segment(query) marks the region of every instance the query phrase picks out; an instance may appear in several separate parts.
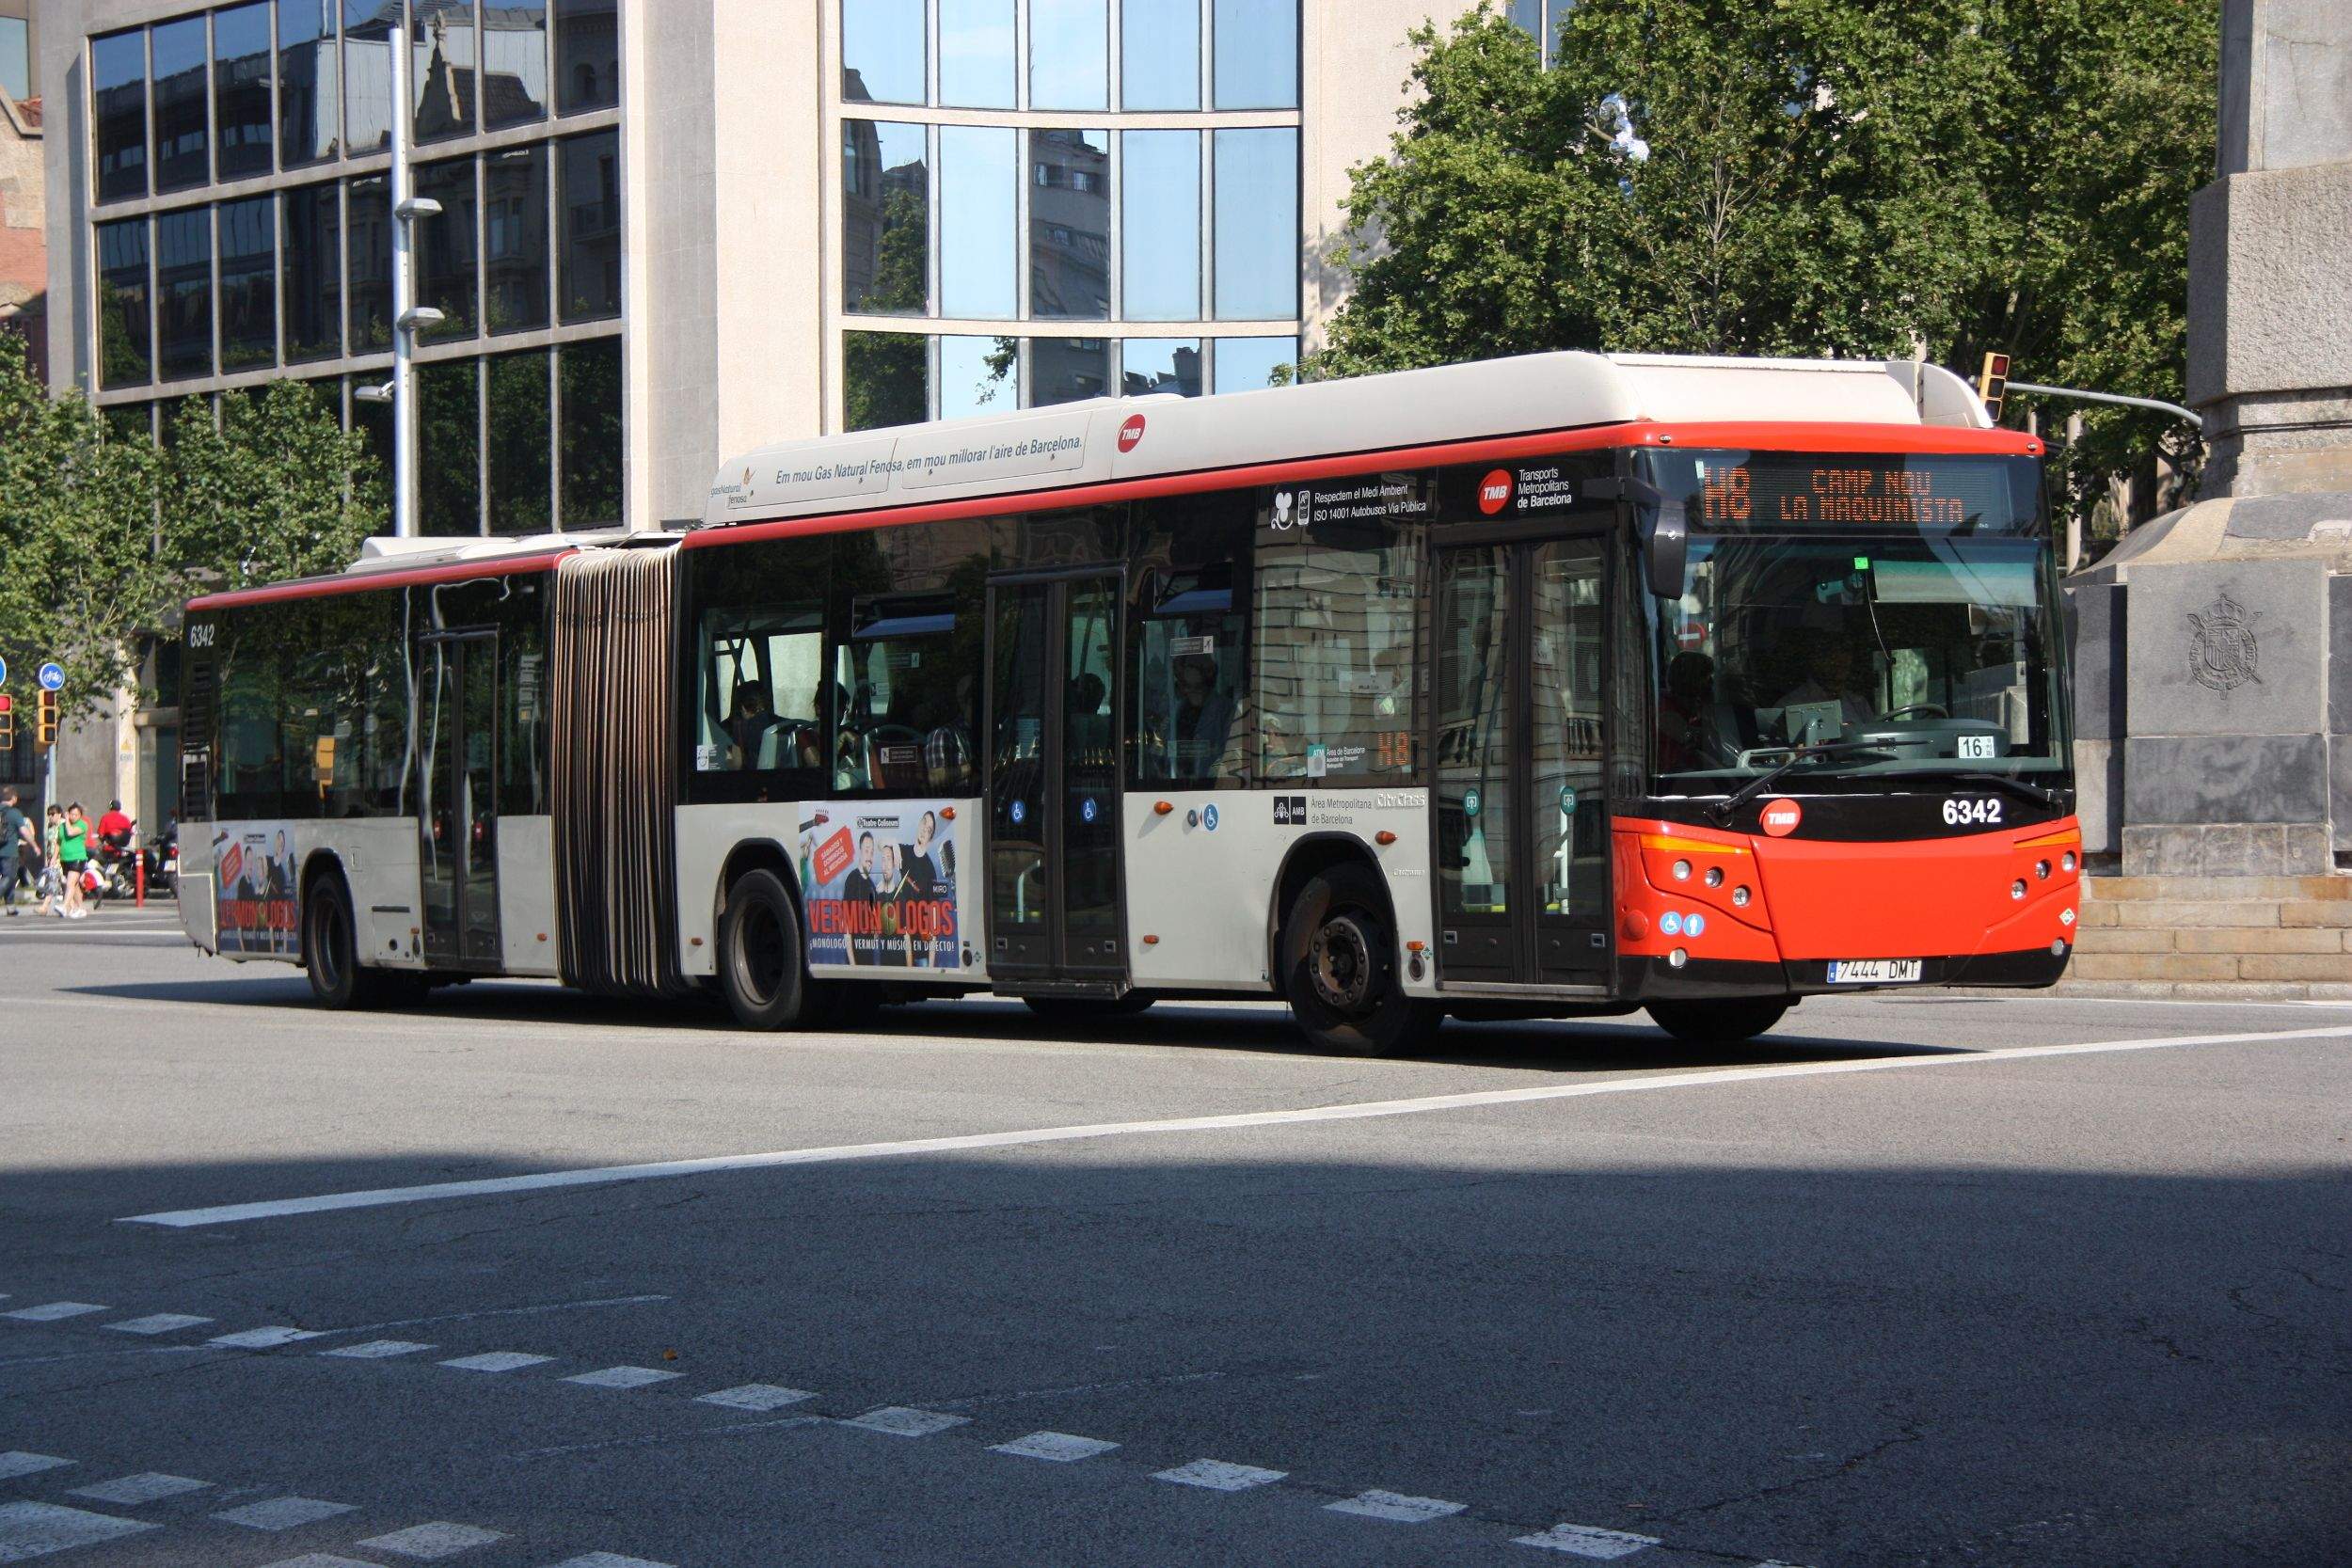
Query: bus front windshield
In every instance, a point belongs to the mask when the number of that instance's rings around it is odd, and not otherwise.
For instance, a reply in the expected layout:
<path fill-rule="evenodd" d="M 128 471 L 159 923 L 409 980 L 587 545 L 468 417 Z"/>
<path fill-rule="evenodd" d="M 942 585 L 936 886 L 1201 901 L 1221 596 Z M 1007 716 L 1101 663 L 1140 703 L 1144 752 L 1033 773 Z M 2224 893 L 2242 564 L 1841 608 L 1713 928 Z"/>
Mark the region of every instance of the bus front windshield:
<path fill-rule="evenodd" d="M 1662 795 L 1717 795 L 1805 752 L 1804 779 L 1939 773 L 2004 774 L 2052 785 L 2069 768 L 2053 563 L 2033 461 L 2006 456 L 1875 456 L 1664 451 L 1645 453 L 1647 482 L 1684 506 L 1689 546 L 1681 597 L 1655 602 L 1658 715 L 1654 765 Z"/>

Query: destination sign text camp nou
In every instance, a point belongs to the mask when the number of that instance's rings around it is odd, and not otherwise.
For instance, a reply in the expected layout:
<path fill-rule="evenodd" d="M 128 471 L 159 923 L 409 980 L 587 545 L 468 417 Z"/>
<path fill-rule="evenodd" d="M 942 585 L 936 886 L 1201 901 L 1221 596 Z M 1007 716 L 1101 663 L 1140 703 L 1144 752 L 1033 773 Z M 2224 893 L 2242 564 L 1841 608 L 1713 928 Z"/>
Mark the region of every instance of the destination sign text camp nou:
<path fill-rule="evenodd" d="M 1867 460 L 1826 458 L 1818 461 L 1782 460 L 1708 467 L 1699 496 L 1701 524 L 1846 524 L 1947 528 L 1963 526 L 1984 504 L 1981 484 L 1965 484 L 1962 475 L 1936 466 L 1873 463 Z"/>

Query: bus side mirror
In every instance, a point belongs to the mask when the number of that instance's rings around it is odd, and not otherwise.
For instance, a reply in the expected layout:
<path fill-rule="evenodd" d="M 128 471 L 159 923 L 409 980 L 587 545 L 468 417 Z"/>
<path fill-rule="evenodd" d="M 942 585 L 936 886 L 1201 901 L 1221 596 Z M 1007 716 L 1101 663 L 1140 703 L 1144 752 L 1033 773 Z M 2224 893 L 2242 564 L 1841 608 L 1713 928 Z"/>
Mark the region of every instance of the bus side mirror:
<path fill-rule="evenodd" d="M 1633 502 L 1647 585 L 1652 595 L 1665 599 L 1679 599 L 1683 594 L 1688 547 L 1687 517 L 1683 502 L 1637 479 L 1626 483 L 1626 495 Z"/>

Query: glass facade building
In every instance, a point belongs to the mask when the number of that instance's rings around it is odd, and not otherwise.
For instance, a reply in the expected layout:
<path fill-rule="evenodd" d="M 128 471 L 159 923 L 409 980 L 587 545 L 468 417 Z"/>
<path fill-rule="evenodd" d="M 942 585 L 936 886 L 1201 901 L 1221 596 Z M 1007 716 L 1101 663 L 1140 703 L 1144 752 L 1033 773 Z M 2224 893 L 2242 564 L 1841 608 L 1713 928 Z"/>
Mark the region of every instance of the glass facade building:
<path fill-rule="evenodd" d="M 118 431 L 165 438 L 186 402 L 289 376 L 313 384 L 348 427 L 365 432 L 389 467 L 390 410 L 352 395 L 389 377 L 391 357 L 390 50 L 409 50 L 414 192 L 442 209 L 414 223 L 417 301 L 445 313 L 417 350 L 420 531 L 443 536 L 607 527 L 624 521 L 620 0 L 246 0 L 95 34 L 87 40 L 91 391 Z"/>
<path fill-rule="evenodd" d="M 833 0 L 839 20 L 837 261 L 841 404 L 837 428 L 853 430 L 1123 394 L 1193 394 L 1261 388 L 1297 358 L 1302 310 L 1300 8 L 1298 0 Z"/>

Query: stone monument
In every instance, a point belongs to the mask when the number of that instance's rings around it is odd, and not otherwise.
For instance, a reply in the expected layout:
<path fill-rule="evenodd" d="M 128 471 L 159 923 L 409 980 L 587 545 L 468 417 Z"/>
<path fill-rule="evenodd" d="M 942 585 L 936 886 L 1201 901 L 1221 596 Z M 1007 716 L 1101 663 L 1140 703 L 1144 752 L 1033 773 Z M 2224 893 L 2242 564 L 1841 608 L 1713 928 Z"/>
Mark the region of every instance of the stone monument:
<path fill-rule="evenodd" d="M 2188 399 L 2203 417 L 2209 454 L 2199 502 L 2138 528 L 2099 564 L 2070 580 L 2075 621 L 2077 751 L 2087 851 L 2127 878 L 2314 879 L 2352 866 L 2352 0 L 2224 0 L 2217 178 L 2195 195 L 2191 216 Z M 2199 891 L 2208 900 L 2253 900 L 2251 881 Z M 2274 893 L 2328 896 L 2328 887 L 2273 888 Z M 2352 982 L 2352 958 L 2338 942 L 2335 961 Z"/>

